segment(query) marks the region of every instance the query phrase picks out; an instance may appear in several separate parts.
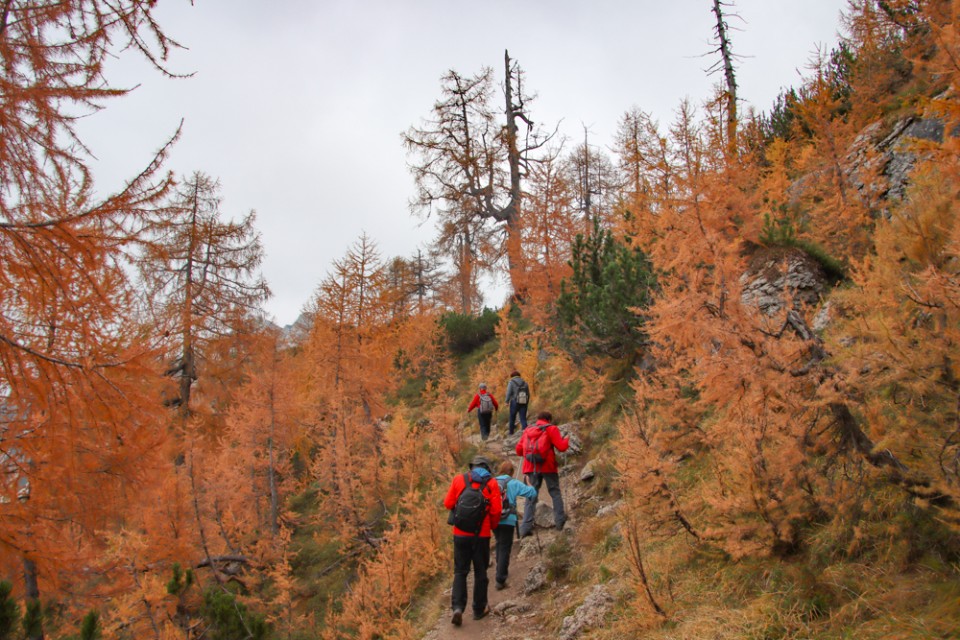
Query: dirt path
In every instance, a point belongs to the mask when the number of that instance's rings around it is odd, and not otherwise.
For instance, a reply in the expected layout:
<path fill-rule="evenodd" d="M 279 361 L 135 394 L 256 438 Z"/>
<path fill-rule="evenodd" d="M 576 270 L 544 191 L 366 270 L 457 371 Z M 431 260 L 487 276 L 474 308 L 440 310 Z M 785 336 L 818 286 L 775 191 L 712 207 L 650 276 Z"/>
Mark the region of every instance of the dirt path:
<path fill-rule="evenodd" d="M 494 588 L 493 567 L 487 572 L 491 579 L 488 598 L 492 613 L 484 619 L 477 621 L 473 620 L 469 605 L 460 628 L 451 624 L 450 595 L 449 584 L 444 590 L 434 606 L 439 617 L 435 627 L 424 636 L 424 640 L 461 640 L 465 639 L 486 640 L 518 640 L 538 637 L 528 632 L 523 634 L 524 628 L 530 625 L 523 621 L 533 619 L 539 612 L 534 601 L 522 593 L 525 576 L 539 560 L 536 554 L 518 558 L 518 549 L 519 545 L 515 544 L 510 569 L 510 578 L 505 589 L 498 591 Z M 472 575 L 468 579 L 468 590 L 472 590 Z"/>

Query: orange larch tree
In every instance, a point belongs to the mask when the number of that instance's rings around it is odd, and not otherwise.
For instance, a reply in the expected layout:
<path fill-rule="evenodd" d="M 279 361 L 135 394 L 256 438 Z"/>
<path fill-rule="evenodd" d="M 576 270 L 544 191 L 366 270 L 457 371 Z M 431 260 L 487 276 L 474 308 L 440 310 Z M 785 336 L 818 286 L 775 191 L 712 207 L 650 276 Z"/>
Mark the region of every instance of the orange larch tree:
<path fill-rule="evenodd" d="M 178 46 L 163 33 L 154 15 L 155 3 L 144 0 L 73 0 L 52 4 L 14 0 L 4 3 L 0 15 L 0 83 L 2 87 L 0 150 L 0 283 L 3 299 L 0 326 L 0 380 L 4 420 L 0 426 L 0 453 L 5 471 L 0 512 L 1 574 L 24 577 L 27 597 L 38 598 L 42 579 L 50 587 L 81 579 L 80 568 L 92 569 L 105 532 L 122 524 L 139 486 L 153 467 L 162 437 L 153 427 L 151 375 L 148 366 L 156 341 L 130 321 L 138 316 L 127 267 L 130 250 L 170 185 L 160 171 L 166 147 L 119 191 L 103 198 L 95 194 L 87 149 L 73 127 L 78 115 L 99 110 L 108 99 L 123 96 L 127 90 L 112 88 L 104 78 L 104 63 L 123 46 L 137 50 L 161 70 L 170 48 Z"/>
<path fill-rule="evenodd" d="M 138 263 L 147 293 L 147 301 L 152 317 L 170 338 L 171 362 L 166 374 L 176 378 L 178 385 L 176 396 L 166 399 L 168 405 L 178 407 L 183 429 L 191 413 L 191 392 L 208 345 L 214 339 L 236 333 L 245 318 L 259 313 L 259 306 L 269 295 L 269 290 L 258 272 L 263 253 L 252 210 L 238 221 L 225 221 L 221 206 L 219 182 L 199 171 L 182 180 L 167 206 L 168 218 L 150 228 L 150 238 Z"/>
<path fill-rule="evenodd" d="M 700 518 L 687 521 L 690 528 L 736 555 L 790 550 L 797 544 L 797 524 L 810 507 L 805 492 L 807 478 L 802 455 L 803 432 L 810 425 L 810 408 L 804 404 L 803 379 L 790 375 L 807 353 L 806 339 L 793 330 L 788 320 L 795 317 L 800 326 L 808 326 L 811 310 L 787 294 L 779 312 L 760 308 L 743 292 L 751 264 L 744 240 L 760 237 L 759 203 L 748 194 L 756 193 L 756 175 L 735 163 L 725 164 L 722 137 L 707 135 L 688 106 L 682 108 L 670 134 L 676 190 L 668 201 L 656 204 L 652 233 L 636 239 L 647 246 L 661 274 L 659 297 L 649 310 L 646 328 L 652 340 L 657 370 L 637 383 L 640 429 L 628 419 L 622 430 L 639 459 L 651 461 L 659 471 L 648 499 L 660 501 L 657 510 L 679 522 L 680 504 L 687 504 Z M 714 479 L 690 495 L 673 495 L 664 502 L 664 487 L 673 487 L 670 455 L 689 450 L 700 451 Z"/>
<path fill-rule="evenodd" d="M 540 326 L 546 326 L 554 302 L 560 291 L 560 282 L 571 273 L 569 264 L 573 239 L 582 229 L 582 222 L 574 202 L 574 190 L 558 149 L 546 152 L 539 162 L 531 165 L 527 180 L 527 192 L 522 238 L 528 260 L 524 275 L 523 286 L 527 293 L 524 303 L 525 312 Z"/>
<path fill-rule="evenodd" d="M 875 250 L 856 265 L 854 286 L 838 297 L 839 319 L 827 342 L 840 368 L 839 382 L 824 389 L 829 399 L 849 403 L 858 419 L 853 426 L 864 429 L 858 441 L 874 475 L 903 488 L 912 499 L 911 508 L 930 509 L 938 520 L 960 531 L 960 432 L 958 420 L 957 348 L 960 294 L 956 281 L 960 227 L 957 223 L 956 204 L 960 188 L 960 143 L 955 135 L 946 135 L 943 142 L 915 143 L 913 150 L 924 158 L 914 169 L 904 199 L 891 205 L 888 218 L 876 221 Z M 927 34 L 924 57 L 915 59 L 921 71 L 955 87 L 960 77 L 960 38 L 956 26 L 960 11 L 960 1 L 934 2 L 909 16 L 915 28 Z M 960 121 L 960 102 L 952 89 L 922 103 L 925 117 L 940 117 L 947 131 L 955 131 Z"/>

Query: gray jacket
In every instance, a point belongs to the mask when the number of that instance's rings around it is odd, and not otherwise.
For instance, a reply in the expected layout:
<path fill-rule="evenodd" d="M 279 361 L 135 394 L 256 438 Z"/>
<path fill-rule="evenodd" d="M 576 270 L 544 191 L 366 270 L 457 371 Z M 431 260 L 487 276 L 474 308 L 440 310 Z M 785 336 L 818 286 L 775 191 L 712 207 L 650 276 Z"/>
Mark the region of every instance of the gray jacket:
<path fill-rule="evenodd" d="M 529 387 L 525 381 L 519 376 L 513 376 L 508 382 L 505 399 L 505 402 L 508 404 L 515 400 L 520 389 L 527 388 L 528 402 L 529 404 L 530 394 Z"/>

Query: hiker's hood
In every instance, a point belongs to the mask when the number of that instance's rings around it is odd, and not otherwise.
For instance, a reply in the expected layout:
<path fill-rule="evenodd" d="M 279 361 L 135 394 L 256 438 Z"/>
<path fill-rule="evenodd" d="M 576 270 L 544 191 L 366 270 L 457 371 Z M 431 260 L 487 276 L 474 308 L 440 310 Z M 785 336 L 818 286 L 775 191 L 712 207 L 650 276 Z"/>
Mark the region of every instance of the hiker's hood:
<path fill-rule="evenodd" d="M 483 483 L 489 480 L 493 476 L 487 469 L 478 466 L 474 467 L 470 470 L 471 478 L 472 480 L 479 483 Z"/>

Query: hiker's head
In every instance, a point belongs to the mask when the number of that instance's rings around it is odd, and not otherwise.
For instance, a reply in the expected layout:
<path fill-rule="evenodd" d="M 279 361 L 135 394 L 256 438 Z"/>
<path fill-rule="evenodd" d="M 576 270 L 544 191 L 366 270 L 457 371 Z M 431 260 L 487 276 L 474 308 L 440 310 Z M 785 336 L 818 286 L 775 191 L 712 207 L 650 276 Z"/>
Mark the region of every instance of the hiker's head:
<path fill-rule="evenodd" d="M 513 476 L 515 469 L 513 464 L 508 460 L 502 463 L 499 468 L 498 475 L 502 475 Z"/>
<path fill-rule="evenodd" d="M 548 422 L 552 422 L 553 418 L 552 417 L 552 413 L 548 411 L 542 411 L 537 414 L 536 418 L 538 421 L 541 420 Z"/>
<path fill-rule="evenodd" d="M 520 373 L 516 370 L 514 370 L 510 373 L 510 377 L 520 377 Z"/>
<path fill-rule="evenodd" d="M 484 391 L 488 388 L 487 387 L 486 383 L 481 382 L 478 387 L 479 390 Z"/>
<path fill-rule="evenodd" d="M 472 460 L 469 465 L 470 469 L 477 467 L 481 467 L 485 469 L 489 472 L 491 472 L 491 466 L 489 461 L 486 457 L 480 456 L 475 456 Z"/>

